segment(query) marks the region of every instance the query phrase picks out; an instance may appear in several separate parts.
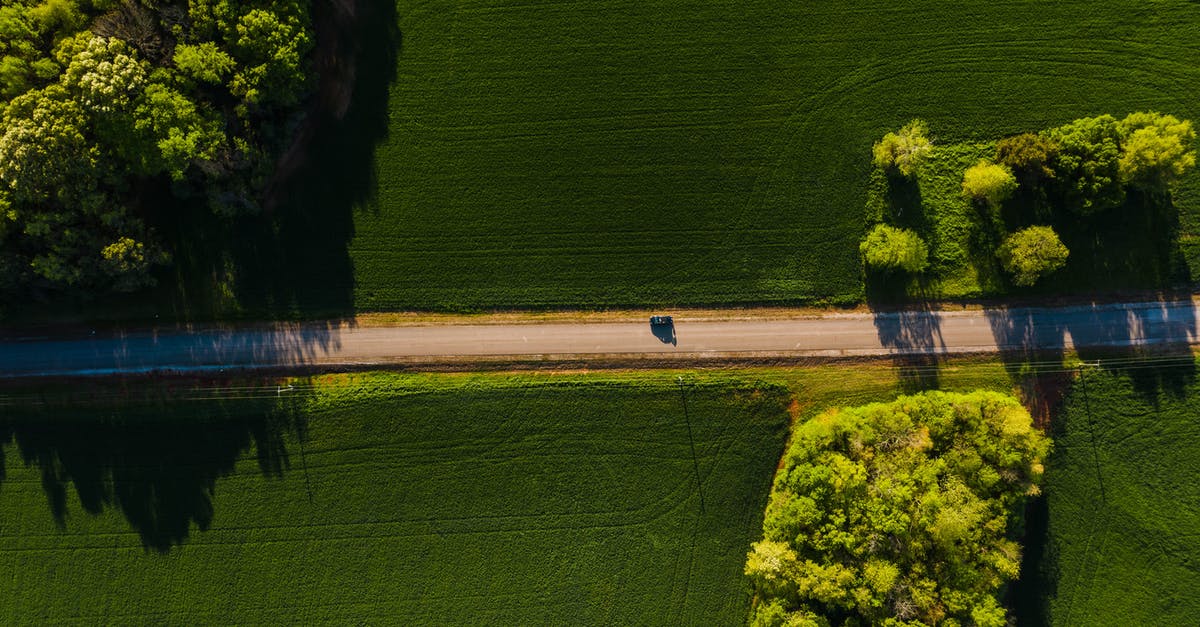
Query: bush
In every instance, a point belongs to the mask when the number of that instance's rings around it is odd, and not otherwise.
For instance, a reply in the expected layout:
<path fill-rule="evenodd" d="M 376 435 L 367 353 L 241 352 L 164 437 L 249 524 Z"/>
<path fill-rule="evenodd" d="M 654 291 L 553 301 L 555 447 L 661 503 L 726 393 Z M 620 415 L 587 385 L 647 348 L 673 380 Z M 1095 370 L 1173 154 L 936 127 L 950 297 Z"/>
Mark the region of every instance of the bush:
<path fill-rule="evenodd" d="M 878 270 L 887 271 L 901 270 L 911 273 L 920 273 L 928 267 L 928 249 L 924 241 L 913 231 L 880 224 L 873 228 L 860 245 L 860 252 L 867 267 Z"/>
<path fill-rule="evenodd" d="M 1122 153 L 1118 162 L 1118 168 L 1121 180 L 1126 183 L 1148 185 L 1163 184 L 1183 174 L 1196 164 L 1196 152 L 1191 149 L 1197 137 L 1190 121 L 1181 121 L 1173 116 L 1149 112 L 1131 114 L 1120 122 L 1119 128 L 1123 137 Z"/>
<path fill-rule="evenodd" d="M 1019 286 L 1032 286 L 1039 278 L 1064 266 L 1070 252 L 1050 226 L 1034 226 L 1016 232 L 1007 237 L 997 253 L 1002 266 L 1013 275 L 1013 282 Z"/>
<path fill-rule="evenodd" d="M 763 523 L 763 541 L 754 544 L 745 567 L 763 602 L 756 616 L 756 624 L 790 624 L 793 617 L 812 625 L 825 618 L 839 624 L 943 624 L 1005 625 L 1005 612 L 996 598 L 1005 584 L 1017 578 L 1020 568 L 1020 545 L 1009 539 L 1011 518 L 1028 495 L 1036 494 L 1050 442 L 1033 425 L 1029 414 L 1014 397 L 991 392 L 960 394 L 933 392 L 860 407 L 834 410 L 799 426 L 776 480 Z"/>
<path fill-rule="evenodd" d="M 983 160 L 965 171 L 962 186 L 964 196 L 977 201 L 985 203 L 994 208 L 1011 196 L 1017 186 L 1016 179 L 1008 167 Z"/>
<path fill-rule="evenodd" d="M 1032 133 L 1025 133 L 1005 138 L 997 143 L 995 158 L 997 163 L 1008 167 L 1021 183 L 1034 184 L 1043 179 L 1053 178 L 1055 174 L 1049 165 L 1058 152 L 1058 145 L 1045 136 Z"/>
<path fill-rule="evenodd" d="M 914 175 L 918 166 L 932 150 L 932 143 L 927 137 L 927 126 L 922 120 L 916 119 L 900 129 L 899 133 L 888 133 L 873 147 L 874 165 L 890 172 L 899 172 L 902 176 L 909 177 Z"/>

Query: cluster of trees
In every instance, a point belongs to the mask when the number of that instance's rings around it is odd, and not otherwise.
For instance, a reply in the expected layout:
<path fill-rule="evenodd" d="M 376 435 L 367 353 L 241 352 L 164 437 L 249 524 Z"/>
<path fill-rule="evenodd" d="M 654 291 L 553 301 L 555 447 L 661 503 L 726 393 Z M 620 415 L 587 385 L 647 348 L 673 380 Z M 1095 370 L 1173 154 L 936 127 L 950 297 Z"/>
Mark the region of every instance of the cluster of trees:
<path fill-rule="evenodd" d="M 764 521 L 764 539 L 754 544 L 745 567 L 759 594 L 752 624 L 761 627 L 855 625 L 951 625 L 1006 626 L 1006 613 L 997 598 L 1004 584 L 1018 577 L 1021 547 L 1012 538 L 1014 518 L 1026 497 L 1037 493 L 1050 441 L 1033 426 L 1030 415 L 1013 397 L 991 392 L 960 394 L 931 392 L 884 403 L 831 411 L 798 427 L 776 480 Z"/>
<path fill-rule="evenodd" d="M 1196 164 L 1195 135 L 1191 122 L 1155 112 L 1139 112 L 1119 120 L 1110 115 L 1085 118 L 1039 133 L 1025 133 L 1000 140 L 993 159 L 980 161 L 963 172 L 963 196 L 997 215 L 1004 203 L 1021 189 L 1026 197 L 1081 219 L 1121 206 L 1130 187 L 1161 191 Z M 1003 268 L 1010 273 L 1015 285 L 1027 286 L 1065 265 L 1069 252 L 1051 226 L 1034 225 L 1008 235 L 995 252 Z M 860 246 L 865 265 L 877 271 L 921 272 L 928 264 L 916 260 L 928 250 L 916 233 L 878 224 Z M 915 119 L 896 133 L 889 133 L 873 147 L 874 164 L 893 177 L 911 179 L 932 150 L 925 123 Z"/>
<path fill-rule="evenodd" d="M 963 195 L 994 211 L 1021 187 L 1028 196 L 1081 219 L 1121 206 L 1129 187 L 1161 189 L 1195 165 L 1196 156 L 1192 146 L 1196 137 L 1190 122 L 1154 112 L 1139 112 L 1118 120 L 1111 115 L 1083 118 L 1038 134 L 1027 133 L 1000 140 L 993 162 L 984 161 L 966 171 L 963 182 Z M 1002 266 L 1011 274 L 1016 285 L 1027 286 L 1065 265 L 1069 252 L 1051 226 L 1035 225 L 1008 235 L 997 252 Z"/>
<path fill-rule="evenodd" d="M 258 196 L 286 134 L 287 123 L 310 88 L 308 61 L 313 42 L 309 3 L 302 0 L 10 0 L 0 7 L 0 293 L 32 288 L 88 291 L 133 290 L 151 283 L 150 267 L 168 260 L 162 246 L 146 225 L 146 218 L 172 209 L 162 196 L 144 193 L 155 186 L 171 190 L 167 197 L 201 199 L 223 216 L 258 210 Z"/>

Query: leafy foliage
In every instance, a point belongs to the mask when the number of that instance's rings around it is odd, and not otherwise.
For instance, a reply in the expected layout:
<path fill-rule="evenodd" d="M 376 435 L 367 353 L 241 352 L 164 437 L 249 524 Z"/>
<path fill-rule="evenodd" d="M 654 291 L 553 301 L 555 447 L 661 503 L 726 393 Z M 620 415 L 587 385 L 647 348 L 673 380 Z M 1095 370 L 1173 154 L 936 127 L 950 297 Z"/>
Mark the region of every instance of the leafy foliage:
<path fill-rule="evenodd" d="M 5 271 L 17 275 L 0 284 L 10 293 L 20 288 L 128 291 L 151 284 L 151 267 L 169 260 L 146 221 L 170 204 L 144 202 L 145 189 L 171 189 L 176 197 L 200 196 L 221 212 L 256 210 L 256 189 L 281 145 L 280 127 L 308 90 L 307 58 L 313 44 L 307 3 L 296 0 L 268 0 L 252 3 L 206 0 L 182 4 L 142 0 L 16 0 L 0 9 L 0 193 L 8 199 L 7 227 L 0 231 L 0 250 L 6 251 Z"/>
<path fill-rule="evenodd" d="M 1013 275 L 1013 282 L 1019 286 L 1031 286 L 1041 277 L 1065 266 L 1069 251 L 1052 228 L 1048 226 L 1034 226 L 1015 232 L 1007 237 L 997 252 L 1002 266 Z"/>
<path fill-rule="evenodd" d="M 932 392 L 854 408 L 832 410 L 798 427 L 776 480 L 763 525 L 764 535 L 748 556 L 746 569 L 764 601 L 754 616 L 757 625 L 957 625 L 1004 626 L 1007 618 L 996 597 L 1005 583 L 1017 578 L 1021 547 L 1009 537 L 1012 516 L 1026 496 L 1037 493 L 1050 441 L 1034 428 L 1029 414 L 1014 397 L 983 391 L 964 394 Z"/>
<path fill-rule="evenodd" d="M 1047 131 L 1047 138 L 1059 146 L 1059 150 L 1054 156 L 1051 167 L 1057 176 L 1057 190 L 1064 206 L 1081 214 L 1086 215 L 1116 206 L 1125 198 L 1119 170 L 1121 129 L 1116 119 L 1109 114 L 1093 118 L 1082 118 L 1060 127 Z"/>
<path fill-rule="evenodd" d="M 1007 166 L 1020 182 L 1027 184 L 1033 184 L 1041 180 L 1055 177 L 1050 165 L 1058 151 L 1058 145 L 1045 136 L 1034 133 L 1023 133 L 1018 135 L 1007 137 L 997 142 L 995 156 L 996 163 Z"/>
<path fill-rule="evenodd" d="M 965 171 L 962 184 L 963 194 L 967 197 L 986 204 L 995 207 L 1008 198 L 1016 190 L 1017 184 L 1016 178 L 1007 166 L 981 161 Z"/>
<path fill-rule="evenodd" d="M 1122 153 L 1118 162 L 1118 168 L 1122 181 L 1129 183 L 1154 185 L 1168 182 L 1182 175 L 1196 164 L 1196 154 L 1193 148 L 1196 134 L 1190 121 L 1179 119 L 1173 116 L 1150 112 L 1140 112 L 1129 115 L 1120 122 L 1119 127 L 1123 137 Z"/>
<path fill-rule="evenodd" d="M 873 148 L 874 164 L 885 170 L 898 172 L 901 176 L 910 177 L 914 175 L 918 166 L 932 150 L 933 146 L 927 136 L 928 130 L 926 123 L 918 118 L 903 126 L 897 133 L 887 133 Z"/>
<path fill-rule="evenodd" d="M 869 268 L 884 271 L 900 270 L 911 273 L 919 273 L 928 266 L 928 248 L 923 240 L 912 230 L 898 228 L 883 224 L 874 227 L 860 245 L 860 251 L 865 265 Z"/>

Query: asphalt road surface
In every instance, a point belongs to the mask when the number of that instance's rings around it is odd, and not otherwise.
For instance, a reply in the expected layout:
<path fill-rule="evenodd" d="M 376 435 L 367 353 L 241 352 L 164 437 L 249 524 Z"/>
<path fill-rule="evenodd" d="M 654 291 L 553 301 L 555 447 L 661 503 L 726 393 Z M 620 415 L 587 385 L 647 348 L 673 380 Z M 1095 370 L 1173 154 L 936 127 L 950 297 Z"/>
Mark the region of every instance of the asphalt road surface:
<path fill-rule="evenodd" d="M 1198 312 L 1191 300 L 1051 308 L 1004 308 L 950 312 L 911 311 L 755 320 L 752 311 L 738 311 L 739 319 L 692 319 L 676 316 L 674 328 L 652 329 L 649 323 L 446 324 L 362 328 L 341 324 L 313 324 L 201 330 L 169 329 L 69 337 L 10 337 L 0 342 L 0 377 L 76 376 L 169 371 L 186 372 L 307 367 L 336 367 L 465 361 L 646 359 L 659 361 L 673 357 L 840 356 L 968 353 L 1082 347 L 1117 347 L 1150 344 L 1188 345 L 1197 342 Z"/>

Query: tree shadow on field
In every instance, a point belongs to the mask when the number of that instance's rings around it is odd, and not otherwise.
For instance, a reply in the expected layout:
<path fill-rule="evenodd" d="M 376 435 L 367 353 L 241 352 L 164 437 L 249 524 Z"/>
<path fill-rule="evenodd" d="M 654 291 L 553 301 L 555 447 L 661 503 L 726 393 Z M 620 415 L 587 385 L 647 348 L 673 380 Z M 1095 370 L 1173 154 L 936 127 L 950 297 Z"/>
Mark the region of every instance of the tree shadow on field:
<path fill-rule="evenodd" d="M 1017 625 L 1033 627 L 1044 627 L 1049 625 L 1049 602 L 1056 596 L 1060 577 L 1060 567 L 1058 557 L 1058 548 L 1052 541 L 1049 533 L 1050 511 L 1046 497 L 1042 495 L 1029 500 L 1023 512 L 1023 534 L 1019 532 L 1018 536 L 1023 535 L 1023 550 L 1019 578 L 1008 587 L 1005 596 L 1005 605 L 1011 609 Z"/>
<path fill-rule="evenodd" d="M 354 313 L 354 267 L 347 248 L 354 235 L 354 212 L 374 207 L 377 193 L 376 148 L 387 137 L 389 89 L 395 78 L 401 45 L 395 3 L 366 0 L 332 0 L 312 3 L 317 45 L 314 61 L 319 81 L 306 115 L 264 185 L 261 214 L 221 220 L 199 202 L 176 213 L 173 221 L 158 227 L 173 245 L 175 275 L 163 278 L 166 285 L 177 286 L 173 297 L 176 318 L 186 320 L 228 316 L 230 308 L 244 316 L 279 318 L 345 316 Z"/>
<path fill-rule="evenodd" d="M 933 301 L 926 298 L 899 308 L 888 306 L 900 298 L 905 289 L 906 276 L 886 276 L 870 273 L 867 282 L 868 303 L 871 307 L 880 343 L 891 352 L 893 361 L 898 370 L 902 389 L 906 392 L 916 392 L 939 388 L 939 371 L 947 349 L 942 337 L 940 314 L 935 310 Z"/>
<path fill-rule="evenodd" d="M 1180 227 L 1179 212 L 1169 191 L 1164 188 L 1142 188 L 1130 187 L 1122 204 L 1083 218 L 1070 211 L 1057 211 L 1050 223 L 1070 252 L 1065 268 L 1048 276 L 1031 291 L 1044 294 L 1078 293 L 1084 290 L 1156 289 L 1191 288 L 1191 273 L 1179 240 Z"/>
<path fill-rule="evenodd" d="M 40 469 L 42 487 L 57 527 L 65 530 L 71 522 L 70 485 L 74 488 L 80 509 L 95 516 L 109 509 L 119 510 L 147 550 L 164 553 L 187 540 L 193 526 L 201 531 L 209 529 L 214 519 L 213 497 L 217 480 L 234 472 L 237 462 L 253 449 L 263 476 L 281 476 L 292 464 L 287 445 L 289 438 L 302 444 L 307 436 L 303 389 L 268 386 L 249 393 L 245 387 L 233 393 L 237 399 L 210 398 L 214 392 L 161 392 L 157 399 L 136 401 L 122 406 L 48 400 L 43 404 L 34 398 L 27 406 L 6 407 L 6 417 L 0 421 L 0 470 L 4 449 L 13 444 L 24 465 Z"/>

